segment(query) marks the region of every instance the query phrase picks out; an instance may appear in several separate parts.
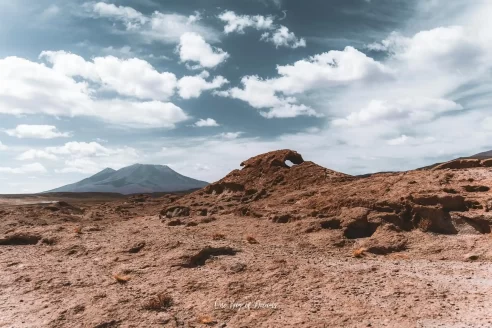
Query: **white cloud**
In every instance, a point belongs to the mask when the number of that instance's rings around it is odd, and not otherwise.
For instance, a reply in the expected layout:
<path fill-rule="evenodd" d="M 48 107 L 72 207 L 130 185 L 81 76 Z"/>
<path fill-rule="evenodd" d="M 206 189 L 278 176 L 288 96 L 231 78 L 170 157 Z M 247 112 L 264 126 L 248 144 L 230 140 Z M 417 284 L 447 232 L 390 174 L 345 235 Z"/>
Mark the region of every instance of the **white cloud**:
<path fill-rule="evenodd" d="M 45 151 L 52 154 L 61 155 L 68 155 L 72 157 L 78 158 L 87 157 L 106 157 L 128 151 L 134 152 L 133 148 L 111 149 L 104 146 L 96 142 L 69 142 L 61 146 L 53 147 L 49 147 L 45 148 Z"/>
<path fill-rule="evenodd" d="M 8 57 L 0 60 L 0 113 L 12 115 L 27 115 L 42 114 L 67 117 L 82 116 L 96 117 L 110 123 L 136 127 L 165 127 L 172 128 L 176 124 L 189 118 L 182 109 L 171 103 L 154 100 L 141 102 L 118 98 L 101 100 L 94 97 L 94 91 L 86 80 L 78 82 L 69 75 L 78 75 L 93 80 L 92 70 L 86 70 L 83 66 L 79 73 L 74 66 L 64 64 L 55 68 L 50 68 L 42 64 L 16 57 Z M 169 74 L 163 75 L 151 69 L 150 65 L 137 61 L 119 62 L 130 71 L 123 72 L 116 64 L 117 60 L 110 58 L 108 63 L 102 59 L 103 64 L 109 64 L 103 69 L 96 71 L 105 82 L 104 86 L 116 89 L 121 93 L 138 97 L 154 97 L 163 98 L 168 96 L 169 88 L 165 83 Z M 142 72 L 150 76 L 136 78 L 136 81 L 126 81 L 122 78 L 133 78 L 137 68 L 141 68 Z M 109 68 L 114 68 L 116 72 L 111 72 Z M 100 64 L 91 63 L 96 67 Z M 170 78 L 171 84 L 175 80 Z M 62 53 L 61 58 L 66 59 Z"/>
<path fill-rule="evenodd" d="M 308 91 L 319 90 L 330 87 L 342 86 L 366 80 L 371 81 L 383 80 L 392 78 L 392 71 L 380 63 L 351 47 L 346 47 L 344 51 L 332 51 L 314 56 L 306 60 L 301 60 L 291 65 L 276 67 L 280 77 L 263 80 L 256 76 L 247 76 L 242 79 L 243 89 L 236 87 L 224 92 L 216 92 L 217 95 L 239 99 L 247 102 L 253 107 L 258 109 L 269 108 L 262 115 L 268 118 L 279 117 L 294 117 L 302 115 L 317 116 L 317 111 L 306 105 L 298 104 L 298 99 L 292 95 L 302 94 Z"/>
<path fill-rule="evenodd" d="M 54 155 L 44 150 L 31 149 L 29 150 L 24 152 L 17 157 L 17 160 L 25 160 L 42 159 L 53 160 L 57 160 L 57 156 Z"/>
<path fill-rule="evenodd" d="M 69 137 L 72 135 L 67 132 L 59 132 L 56 126 L 48 125 L 30 125 L 22 124 L 13 129 L 9 129 L 4 131 L 10 136 L 21 138 L 48 139 L 63 137 Z"/>
<path fill-rule="evenodd" d="M 293 32 L 289 32 L 288 28 L 284 26 L 280 26 L 277 30 L 271 33 L 270 32 L 266 32 L 261 36 L 261 40 L 264 41 L 273 43 L 277 47 L 275 48 L 282 47 L 287 47 L 295 49 L 301 47 L 306 47 L 306 42 L 304 38 L 297 38 Z"/>
<path fill-rule="evenodd" d="M 0 151 L 6 150 L 9 148 L 1 142 L 0 143 Z"/>
<path fill-rule="evenodd" d="M 182 62 L 194 62 L 198 63 L 198 68 L 213 68 L 225 61 L 230 57 L 228 53 L 219 48 L 214 48 L 209 44 L 205 40 L 203 37 L 196 33 L 185 33 L 180 38 L 180 43 L 178 47 L 178 51 Z"/>
<path fill-rule="evenodd" d="M 54 164 L 64 163 L 64 167 L 55 169 L 55 172 L 64 173 L 95 173 L 107 167 L 115 167 L 117 168 L 132 164 L 142 157 L 140 153 L 135 149 L 131 147 L 114 147 L 104 146 L 97 142 L 68 142 L 63 145 L 59 146 L 46 147 L 42 149 L 30 149 L 18 155 L 16 159 L 25 161 L 28 160 L 39 159 L 55 161 Z M 8 170 L 6 167 L 4 171 L 15 172 L 20 172 L 19 169 Z"/>
<path fill-rule="evenodd" d="M 194 124 L 194 126 L 199 127 L 216 127 L 220 125 L 213 119 L 209 118 L 205 119 L 201 119 Z"/>
<path fill-rule="evenodd" d="M 447 112 L 462 110 L 464 108 L 455 102 L 443 99 L 417 98 L 396 100 L 392 103 L 378 100 L 372 100 L 367 107 L 362 109 L 358 112 L 351 113 L 346 119 L 337 119 L 333 121 L 333 125 L 346 126 L 355 126 L 378 123 L 384 121 L 399 121 L 403 123 L 416 123 L 428 121 L 433 119 L 438 115 Z"/>
<path fill-rule="evenodd" d="M 132 30 L 136 29 L 147 22 L 148 18 L 141 13 L 130 7 L 120 6 L 115 5 L 102 2 L 96 3 L 87 3 L 84 5 L 86 9 L 90 11 L 96 15 L 100 17 L 110 18 L 121 21 L 123 22 L 128 30 Z"/>
<path fill-rule="evenodd" d="M 388 144 L 394 146 L 401 145 L 407 143 L 410 139 L 411 141 L 412 137 L 409 137 L 405 135 L 400 135 L 402 136 L 392 139 L 388 140 L 387 143 Z"/>
<path fill-rule="evenodd" d="M 91 159 L 87 158 L 77 158 L 73 159 L 65 160 L 65 167 L 55 171 L 61 173 L 73 173 L 92 174 L 97 173 L 101 168 L 99 164 L 95 161 Z"/>
<path fill-rule="evenodd" d="M 368 49 L 379 51 L 388 51 L 393 57 L 393 59 L 406 62 L 414 69 L 422 69 L 430 63 L 447 68 L 454 68 L 458 66 L 468 66 L 468 63 L 475 63 L 483 54 L 482 45 L 462 26 L 450 26 L 448 27 L 440 27 L 429 30 L 421 31 L 417 33 L 412 37 L 406 37 L 396 32 L 391 33 L 388 38 L 379 43 L 375 43 L 368 45 Z"/>
<path fill-rule="evenodd" d="M 227 133 L 222 133 L 218 136 L 221 138 L 231 140 L 239 138 L 243 133 L 244 132 L 225 132 Z"/>
<path fill-rule="evenodd" d="M 200 23 L 200 16 L 196 14 L 194 15 L 186 16 L 178 14 L 165 14 L 157 12 L 152 15 L 151 19 L 150 28 L 147 30 L 143 31 L 143 35 L 148 38 L 166 43 L 179 43 L 182 35 L 186 33 L 195 33 L 201 35 L 206 40 L 210 42 L 219 42 L 219 33 L 212 28 Z"/>
<path fill-rule="evenodd" d="M 182 34 L 191 32 L 200 34 L 207 40 L 211 42 L 215 42 L 219 41 L 219 33 L 214 29 L 200 22 L 201 18 L 199 13 L 187 16 L 174 13 L 162 13 L 157 11 L 149 16 L 145 15 L 131 7 L 119 6 L 102 2 L 96 3 L 86 3 L 82 6 L 95 18 L 105 18 L 123 23 L 127 32 L 140 34 L 146 41 L 157 41 L 169 44 L 178 43 Z"/>
<path fill-rule="evenodd" d="M 275 18 L 272 16 L 252 15 L 238 15 L 232 11 L 225 11 L 217 17 L 227 24 L 224 27 L 224 33 L 228 34 L 236 32 L 234 33 L 244 34 L 246 28 L 254 28 L 252 29 L 267 31 L 261 35 L 261 40 L 267 42 L 273 43 L 276 47 L 288 47 L 293 49 L 306 46 L 306 40 L 303 38 L 297 38 L 294 33 L 289 31 L 287 27 L 282 25 L 278 25 L 274 23 Z"/>
<path fill-rule="evenodd" d="M 0 167 L 0 172 L 4 173 L 17 174 L 38 173 L 44 173 L 48 171 L 46 169 L 42 164 L 38 163 L 34 163 L 30 164 L 27 164 L 17 168 L 7 167 Z"/>
<path fill-rule="evenodd" d="M 96 57 L 90 62 L 85 61 L 82 57 L 62 51 L 54 52 L 50 51 L 46 51 L 41 53 L 40 57 L 46 59 L 53 64 L 53 70 L 71 77 L 78 76 L 85 78 L 94 82 L 100 82 L 103 88 L 115 91 L 122 95 L 135 97 L 141 99 L 166 100 L 173 95 L 177 81 L 176 77 L 173 73 L 165 72 L 160 73 L 153 68 L 148 62 L 137 58 L 125 59 L 120 59 L 113 56 L 101 57 Z"/>
<path fill-rule="evenodd" d="M 200 75 L 194 76 L 186 76 L 182 78 L 178 81 L 178 85 L 179 93 L 180 97 L 184 99 L 196 98 L 200 96 L 203 91 L 207 90 L 211 90 L 220 88 L 226 84 L 229 83 L 228 80 L 221 76 L 216 77 L 210 82 L 205 81 L 209 76 L 209 72 L 203 71 Z"/>
<path fill-rule="evenodd" d="M 247 15 L 237 15 L 232 11 L 226 11 L 221 14 L 217 17 L 222 21 L 227 23 L 224 27 L 224 33 L 228 34 L 235 32 L 240 33 L 244 33 L 244 29 L 249 27 L 253 28 L 257 30 L 268 30 L 274 28 L 274 18 L 271 16 L 267 16 L 257 15 L 253 16 Z"/>

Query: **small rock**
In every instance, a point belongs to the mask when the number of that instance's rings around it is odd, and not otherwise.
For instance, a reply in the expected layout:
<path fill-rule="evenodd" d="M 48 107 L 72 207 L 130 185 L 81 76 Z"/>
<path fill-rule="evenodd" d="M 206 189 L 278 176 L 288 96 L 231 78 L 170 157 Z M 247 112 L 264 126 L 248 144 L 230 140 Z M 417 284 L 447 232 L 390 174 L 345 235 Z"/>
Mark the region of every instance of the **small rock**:
<path fill-rule="evenodd" d="M 141 242 L 137 244 L 130 248 L 128 252 L 133 254 L 136 253 L 140 252 L 145 246 L 145 242 Z"/>

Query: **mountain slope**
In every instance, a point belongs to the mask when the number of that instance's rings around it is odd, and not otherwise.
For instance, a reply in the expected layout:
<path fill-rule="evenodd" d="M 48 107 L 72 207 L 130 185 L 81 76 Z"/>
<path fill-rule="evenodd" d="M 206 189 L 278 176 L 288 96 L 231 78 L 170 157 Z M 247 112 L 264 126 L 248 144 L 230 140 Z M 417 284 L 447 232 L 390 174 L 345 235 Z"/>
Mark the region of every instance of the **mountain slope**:
<path fill-rule="evenodd" d="M 176 172 L 167 166 L 135 164 L 116 171 L 112 169 L 108 168 L 90 177 L 73 184 L 68 185 L 48 191 L 49 192 L 109 192 L 125 194 L 182 191 L 203 188 L 209 184 L 203 181 L 193 179 L 182 175 Z"/>
<path fill-rule="evenodd" d="M 470 158 L 476 158 L 481 159 L 488 158 L 492 158 L 492 150 L 490 150 L 488 151 L 483 152 L 473 155 L 474 156 L 470 156 Z"/>

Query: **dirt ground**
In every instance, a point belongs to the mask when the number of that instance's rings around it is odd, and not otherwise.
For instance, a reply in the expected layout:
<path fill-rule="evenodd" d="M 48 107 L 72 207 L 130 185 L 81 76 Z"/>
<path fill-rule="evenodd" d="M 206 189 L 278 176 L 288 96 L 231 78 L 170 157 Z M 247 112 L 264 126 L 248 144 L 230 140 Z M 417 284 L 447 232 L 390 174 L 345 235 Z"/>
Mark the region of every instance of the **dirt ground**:
<path fill-rule="evenodd" d="M 306 210 L 309 206 L 299 194 L 309 192 L 309 187 L 292 190 L 275 198 L 277 194 L 250 202 L 243 199 L 252 192 L 228 185 L 234 191 L 226 192 L 214 184 L 212 193 L 199 191 L 189 195 L 133 196 L 126 198 L 92 200 L 71 198 L 71 203 L 59 196 L 50 203 L 20 205 L 13 197 L 0 203 L 0 327 L 345 327 L 492 327 L 492 238 L 487 223 L 486 206 L 480 209 L 477 203 L 486 202 L 488 191 L 482 190 L 471 208 L 443 211 L 450 223 L 455 232 L 439 233 L 431 230 L 446 227 L 429 222 L 422 226 L 431 207 L 437 216 L 450 205 L 410 204 L 414 207 L 400 214 L 404 218 L 413 213 L 410 221 L 390 223 L 374 219 L 383 209 L 366 205 L 369 213 L 362 211 L 360 202 L 348 209 L 342 208 L 335 214 L 339 221 L 331 219 L 331 209 L 311 199 L 316 209 L 315 215 L 286 220 L 279 216 L 282 210 L 296 213 L 296 203 Z M 422 194 L 434 193 L 431 181 L 440 181 L 450 171 L 408 172 L 403 180 L 397 173 L 372 177 L 374 184 L 384 181 L 394 190 L 420 188 Z M 492 173 L 483 168 L 453 170 L 456 182 L 448 181 L 445 188 L 458 190 L 458 184 L 470 184 L 468 176 L 481 176 L 480 186 L 487 185 Z M 355 184 L 369 186 L 371 180 L 337 180 L 339 193 L 351 194 Z M 399 188 L 398 183 L 413 181 L 426 174 L 433 177 L 424 183 L 411 183 L 408 188 Z M 322 187 L 313 186 L 324 200 L 326 196 Z M 369 235 L 357 235 L 373 226 Z M 203 211 L 208 202 L 216 207 Z M 423 202 L 414 194 L 411 202 Z M 355 213 L 364 219 L 351 220 Z M 245 201 L 250 211 L 243 211 Z M 417 225 L 406 229 L 406 223 Z"/>

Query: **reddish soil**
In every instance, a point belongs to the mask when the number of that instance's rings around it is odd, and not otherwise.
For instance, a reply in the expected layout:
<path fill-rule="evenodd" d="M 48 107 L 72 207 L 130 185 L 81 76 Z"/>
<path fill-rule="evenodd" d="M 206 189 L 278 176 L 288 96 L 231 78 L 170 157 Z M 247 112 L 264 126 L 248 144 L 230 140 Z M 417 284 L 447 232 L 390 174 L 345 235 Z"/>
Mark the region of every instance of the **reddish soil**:
<path fill-rule="evenodd" d="M 0 314 L 0 327 L 375 327 L 492 327 L 492 238 L 490 234 L 492 222 L 492 171 L 487 160 L 450 162 L 429 169 L 354 177 L 320 167 L 288 149 L 257 156 L 242 163 L 242 169 L 234 171 L 221 180 L 203 189 L 187 195 L 174 195 L 89 198 L 65 195 L 24 198 L 24 205 L 19 205 L 20 198 L 3 198 L 0 202 Z M 56 201 L 41 204 L 37 201 Z"/>

